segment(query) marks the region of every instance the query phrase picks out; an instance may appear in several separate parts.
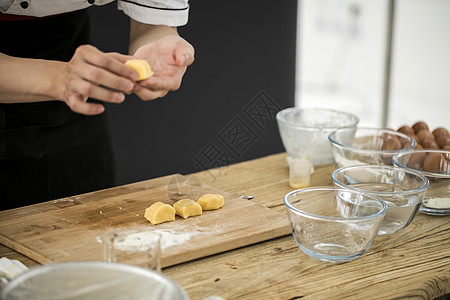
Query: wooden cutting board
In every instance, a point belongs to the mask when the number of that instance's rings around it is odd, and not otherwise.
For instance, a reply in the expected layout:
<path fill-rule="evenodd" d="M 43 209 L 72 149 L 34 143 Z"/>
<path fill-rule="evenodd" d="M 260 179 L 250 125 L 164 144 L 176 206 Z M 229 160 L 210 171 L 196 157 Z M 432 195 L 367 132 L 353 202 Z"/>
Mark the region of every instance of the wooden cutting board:
<path fill-rule="evenodd" d="M 237 197 L 208 185 L 201 184 L 201 193 L 221 193 L 225 199 L 225 206 L 218 210 L 206 211 L 200 216 L 183 219 L 177 216 L 176 221 L 153 225 L 143 217 L 145 209 L 158 200 L 169 204 L 168 184 L 182 175 L 173 175 L 86 194 L 61 199 L 21 208 L 0 212 L 0 242 L 5 245 L 41 263 L 102 260 L 102 246 L 98 239 L 104 232 L 117 228 L 142 226 L 168 232 L 177 242 L 162 249 L 162 265 L 165 267 L 282 236 L 290 234 L 289 224 L 285 215 L 244 199 Z"/>

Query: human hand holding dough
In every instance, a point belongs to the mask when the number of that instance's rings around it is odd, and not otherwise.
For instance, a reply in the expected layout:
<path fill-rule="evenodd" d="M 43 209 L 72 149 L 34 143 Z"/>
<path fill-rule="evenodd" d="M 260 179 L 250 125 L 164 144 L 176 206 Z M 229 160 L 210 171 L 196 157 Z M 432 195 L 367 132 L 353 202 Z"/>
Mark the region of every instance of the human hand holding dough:
<path fill-rule="evenodd" d="M 125 66 L 126 65 L 134 69 L 138 75 L 138 81 L 143 80 L 150 78 L 153 74 L 153 72 L 149 64 L 146 60 L 142 59 L 130 59 L 125 62 Z"/>

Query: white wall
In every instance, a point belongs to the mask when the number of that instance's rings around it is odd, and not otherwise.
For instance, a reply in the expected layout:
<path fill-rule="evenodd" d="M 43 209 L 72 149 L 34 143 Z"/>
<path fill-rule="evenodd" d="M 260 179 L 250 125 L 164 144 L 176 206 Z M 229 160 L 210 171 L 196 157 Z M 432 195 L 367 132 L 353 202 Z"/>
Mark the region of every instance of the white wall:
<path fill-rule="evenodd" d="M 432 127 L 443 126 L 450 129 L 450 0 L 399 0 L 397 8 L 394 41 L 391 100 L 390 106 L 389 123 L 396 127 L 402 124 L 408 124 L 422 119 Z"/>
<path fill-rule="evenodd" d="M 382 107 L 383 67 L 385 51 L 387 0 L 299 0 L 299 12 L 297 83 L 296 97 L 297 106 L 323 106 L 351 112 L 360 117 L 362 126 L 381 126 L 382 116 Z M 445 117 L 450 111 L 450 0 L 396 0 L 391 87 L 388 120 L 388 126 L 396 128 L 403 124 L 411 124 L 418 120 L 425 120 L 431 127 L 442 126 L 450 128 L 450 118 Z"/>

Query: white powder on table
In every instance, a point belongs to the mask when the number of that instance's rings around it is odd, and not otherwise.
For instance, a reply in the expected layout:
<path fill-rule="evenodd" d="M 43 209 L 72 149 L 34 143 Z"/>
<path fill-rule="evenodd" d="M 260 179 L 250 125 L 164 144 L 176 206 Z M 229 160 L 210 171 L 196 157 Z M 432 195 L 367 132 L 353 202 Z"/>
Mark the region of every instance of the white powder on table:
<path fill-rule="evenodd" d="M 207 236 L 216 235 L 222 233 L 225 228 L 231 224 L 216 224 L 208 227 L 198 226 L 196 222 L 195 222 L 182 226 L 177 226 L 173 228 L 173 224 L 169 224 L 166 226 L 172 226 L 172 228 L 161 228 L 150 231 L 134 231 L 127 235 L 122 239 L 115 239 L 114 248 L 126 251 L 142 251 L 148 249 L 154 238 L 153 233 L 157 233 L 161 236 L 160 243 L 161 250 L 167 248 L 174 246 L 181 245 L 187 242 L 194 236 Z M 98 242 L 102 243 L 102 238 L 97 237 Z M 120 231 L 118 229 L 118 237 Z"/>
<path fill-rule="evenodd" d="M 162 249 L 172 246 L 182 244 L 189 240 L 195 232 L 183 233 L 174 233 L 170 231 L 159 230 L 155 231 L 161 235 L 161 237 L 160 244 Z"/>
<path fill-rule="evenodd" d="M 114 244 L 114 248 L 126 251 L 136 250 L 141 251 L 145 250 L 151 247 L 154 243 L 155 239 L 155 235 L 150 232 L 137 232 L 126 236 L 122 239 L 115 240 Z M 182 244 L 189 240 L 195 232 L 183 233 L 176 233 L 170 230 L 156 230 L 152 231 L 159 234 L 161 238 L 160 241 L 160 245 L 161 249 L 167 248 L 176 245 Z"/>

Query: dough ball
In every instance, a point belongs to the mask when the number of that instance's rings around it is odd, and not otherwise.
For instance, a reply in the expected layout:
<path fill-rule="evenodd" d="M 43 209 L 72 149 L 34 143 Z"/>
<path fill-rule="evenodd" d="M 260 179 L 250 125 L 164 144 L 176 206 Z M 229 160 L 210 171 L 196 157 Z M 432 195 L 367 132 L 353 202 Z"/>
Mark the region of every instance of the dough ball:
<path fill-rule="evenodd" d="M 176 212 L 176 214 L 180 216 L 185 219 L 189 217 L 194 216 L 201 215 L 202 213 L 202 208 L 200 204 L 190 199 L 182 199 L 178 201 L 173 205 L 173 206 Z"/>
<path fill-rule="evenodd" d="M 203 210 L 214 210 L 223 207 L 224 203 L 224 198 L 222 195 L 218 194 L 206 194 L 202 196 L 196 201 L 201 205 L 201 206 Z"/>
<path fill-rule="evenodd" d="M 153 74 L 153 72 L 149 64 L 146 60 L 140 59 L 133 59 L 125 61 L 125 65 L 126 65 L 134 69 L 138 75 L 138 81 L 150 78 Z"/>
<path fill-rule="evenodd" d="M 156 202 L 146 209 L 145 212 L 144 217 L 154 225 L 161 223 L 175 220 L 175 210 L 171 205 L 163 203 L 164 202 Z"/>

